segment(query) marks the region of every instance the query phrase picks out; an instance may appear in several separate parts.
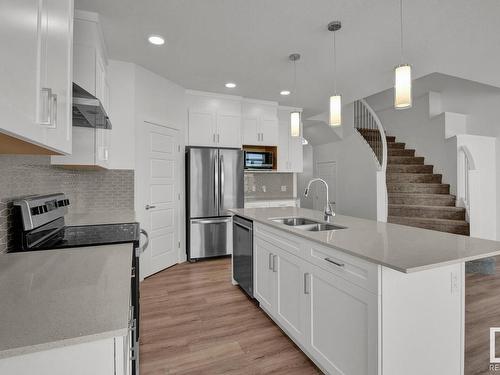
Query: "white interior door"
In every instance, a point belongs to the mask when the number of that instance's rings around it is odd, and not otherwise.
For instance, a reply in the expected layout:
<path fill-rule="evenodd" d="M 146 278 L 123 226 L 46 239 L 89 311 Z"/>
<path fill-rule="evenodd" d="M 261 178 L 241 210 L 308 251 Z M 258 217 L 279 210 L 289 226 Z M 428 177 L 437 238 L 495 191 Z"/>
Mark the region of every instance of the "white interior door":
<path fill-rule="evenodd" d="M 337 169 L 335 161 L 328 161 L 326 162 L 318 162 L 316 165 L 316 176 L 325 180 L 329 187 L 329 197 L 330 203 L 334 211 L 336 208 L 336 179 Z M 326 192 L 325 187 L 321 184 L 316 183 L 314 187 L 314 195 L 313 208 L 316 210 L 323 210 L 325 206 L 326 198 Z"/>
<path fill-rule="evenodd" d="M 141 169 L 137 174 L 138 204 L 138 215 L 142 226 L 149 234 L 150 241 L 148 247 L 141 257 L 142 270 L 141 274 L 145 277 L 160 271 L 179 262 L 179 230 L 180 226 L 179 213 L 179 200 L 180 162 L 179 135 L 177 130 L 154 124 L 145 121 L 141 133 L 141 148 L 138 152 L 138 163 Z"/>

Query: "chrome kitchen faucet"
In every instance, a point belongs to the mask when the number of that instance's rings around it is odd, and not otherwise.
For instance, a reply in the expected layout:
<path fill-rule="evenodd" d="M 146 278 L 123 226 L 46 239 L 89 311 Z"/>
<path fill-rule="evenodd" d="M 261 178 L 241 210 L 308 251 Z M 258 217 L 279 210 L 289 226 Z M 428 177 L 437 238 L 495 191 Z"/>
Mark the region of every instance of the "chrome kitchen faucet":
<path fill-rule="evenodd" d="M 326 189 L 326 204 L 324 210 L 324 220 L 329 222 L 329 218 L 334 217 L 335 213 L 332 208 L 329 199 L 329 189 L 328 185 L 325 180 L 324 180 L 320 178 L 315 178 L 311 180 L 310 180 L 307 186 L 304 191 L 304 196 L 307 197 L 310 189 L 311 184 L 314 182 L 321 182 L 325 185 Z"/>

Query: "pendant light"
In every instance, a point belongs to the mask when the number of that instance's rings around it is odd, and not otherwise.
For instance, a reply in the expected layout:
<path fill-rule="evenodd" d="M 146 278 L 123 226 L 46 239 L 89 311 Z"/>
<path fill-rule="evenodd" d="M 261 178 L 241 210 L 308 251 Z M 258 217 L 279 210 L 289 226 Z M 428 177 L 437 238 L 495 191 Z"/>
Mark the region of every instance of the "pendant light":
<path fill-rule="evenodd" d="M 403 0 L 400 0 L 400 58 L 401 64 L 395 67 L 394 96 L 394 105 L 395 109 L 406 109 L 412 107 L 412 90 L 411 65 L 403 63 Z"/>
<path fill-rule="evenodd" d="M 300 137 L 300 131 L 301 115 L 300 111 L 293 110 L 290 114 L 290 133 L 291 137 Z M 296 106 L 297 93 L 296 84 L 296 63 L 300 58 L 300 54 L 294 53 L 289 56 L 289 60 L 293 62 L 294 68 L 294 85 L 293 90 L 294 102 L 294 106 Z"/>
<path fill-rule="evenodd" d="M 329 117 L 329 125 L 333 127 L 334 126 L 340 126 L 342 122 L 342 114 L 341 116 L 342 108 L 342 103 L 341 96 L 337 92 L 336 69 L 337 71 L 336 62 L 337 58 L 336 51 L 336 43 L 335 32 L 341 29 L 341 21 L 333 21 L 328 24 L 328 30 L 333 32 L 333 50 L 334 82 L 334 95 L 330 96 Z"/>

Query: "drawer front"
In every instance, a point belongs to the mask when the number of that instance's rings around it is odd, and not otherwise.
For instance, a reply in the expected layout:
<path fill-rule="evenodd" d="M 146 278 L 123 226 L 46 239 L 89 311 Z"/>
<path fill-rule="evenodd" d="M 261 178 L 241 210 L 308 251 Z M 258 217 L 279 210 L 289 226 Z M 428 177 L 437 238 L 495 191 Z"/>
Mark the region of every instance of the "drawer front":
<path fill-rule="evenodd" d="M 307 252 L 307 260 L 323 269 L 367 290 L 373 293 L 379 294 L 378 284 L 380 271 L 380 266 L 346 254 L 339 250 L 319 245 L 308 241 Z"/>
<path fill-rule="evenodd" d="M 294 255 L 298 255 L 304 257 L 303 251 L 301 248 L 301 244 L 297 237 L 293 236 L 289 236 L 284 232 L 265 226 L 257 224 L 255 227 L 255 235 L 260 238 L 270 243 L 279 248 L 289 252 Z"/>

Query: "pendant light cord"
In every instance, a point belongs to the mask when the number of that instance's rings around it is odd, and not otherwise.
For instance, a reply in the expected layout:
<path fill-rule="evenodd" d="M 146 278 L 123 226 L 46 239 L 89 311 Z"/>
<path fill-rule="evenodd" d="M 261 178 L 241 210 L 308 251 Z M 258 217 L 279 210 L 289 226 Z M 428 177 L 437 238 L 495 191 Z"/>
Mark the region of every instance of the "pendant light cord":
<path fill-rule="evenodd" d="M 402 64 L 403 62 L 403 0 L 400 0 L 400 58 Z"/>
<path fill-rule="evenodd" d="M 336 96 L 337 92 L 337 68 L 337 64 L 336 45 L 336 38 L 335 33 L 336 35 L 336 31 L 334 31 L 333 34 L 333 51 L 334 57 L 333 55 L 334 65 L 333 67 L 334 71 L 333 77 L 334 81 L 334 93 Z"/>
<path fill-rule="evenodd" d="M 294 67 L 294 94 L 293 92 L 294 100 L 294 106 L 296 106 L 297 100 L 297 93 L 296 86 L 297 88 L 296 81 L 296 60 L 293 61 Z"/>

